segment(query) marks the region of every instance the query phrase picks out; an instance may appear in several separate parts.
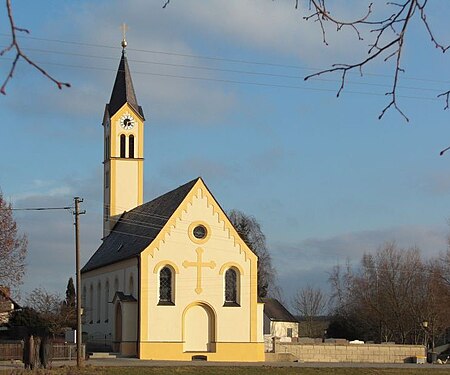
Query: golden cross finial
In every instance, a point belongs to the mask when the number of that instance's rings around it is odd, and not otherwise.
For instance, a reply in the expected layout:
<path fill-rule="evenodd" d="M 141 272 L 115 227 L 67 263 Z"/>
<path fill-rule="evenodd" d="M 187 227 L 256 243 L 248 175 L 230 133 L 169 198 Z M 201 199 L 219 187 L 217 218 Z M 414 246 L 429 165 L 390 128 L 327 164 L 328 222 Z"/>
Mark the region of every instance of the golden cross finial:
<path fill-rule="evenodd" d="M 197 262 L 191 262 L 186 260 L 182 263 L 185 268 L 191 267 L 195 267 L 197 270 L 197 284 L 195 289 L 195 293 L 200 294 L 203 290 L 201 286 L 202 268 L 203 267 L 207 267 L 213 269 L 216 267 L 216 263 L 213 261 L 207 262 L 203 262 L 202 259 L 203 250 L 202 248 L 198 248 L 196 249 L 197 257 Z"/>
<path fill-rule="evenodd" d="M 121 26 L 123 38 L 121 44 L 124 49 L 125 49 L 127 45 L 126 36 L 126 31 L 128 30 L 128 26 L 124 23 L 123 22 Z"/>

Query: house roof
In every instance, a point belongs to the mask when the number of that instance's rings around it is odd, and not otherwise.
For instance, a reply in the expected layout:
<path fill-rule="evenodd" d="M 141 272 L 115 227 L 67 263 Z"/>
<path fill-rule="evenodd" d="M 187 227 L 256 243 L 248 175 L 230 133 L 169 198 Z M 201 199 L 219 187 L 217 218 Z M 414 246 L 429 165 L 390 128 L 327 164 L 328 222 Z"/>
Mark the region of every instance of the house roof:
<path fill-rule="evenodd" d="M 171 191 L 137 207 L 127 212 L 123 213 L 110 233 L 104 240 L 98 249 L 81 270 L 82 273 L 137 256 L 150 245 L 189 192 L 200 178 L 197 178 Z"/>
<path fill-rule="evenodd" d="M 278 300 L 273 298 L 261 298 L 261 300 L 264 304 L 264 313 L 270 320 L 275 321 L 293 322 L 297 322 L 297 320 Z"/>
<path fill-rule="evenodd" d="M 138 104 L 134 89 L 130 72 L 124 48 L 122 54 L 117 73 L 111 96 L 109 104 L 108 103 L 107 108 L 110 114 L 115 114 L 126 102 L 138 113 L 144 118 L 144 115 L 142 109 Z"/>

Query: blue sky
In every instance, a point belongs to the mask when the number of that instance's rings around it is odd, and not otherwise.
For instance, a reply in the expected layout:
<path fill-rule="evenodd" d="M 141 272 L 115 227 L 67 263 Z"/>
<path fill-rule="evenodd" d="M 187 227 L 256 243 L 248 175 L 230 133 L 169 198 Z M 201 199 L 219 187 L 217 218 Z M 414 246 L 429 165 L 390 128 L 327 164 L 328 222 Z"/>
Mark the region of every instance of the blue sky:
<path fill-rule="evenodd" d="M 391 109 L 381 121 L 376 118 L 389 100 L 383 94 L 390 89 L 393 67 L 380 61 L 366 68 L 364 77 L 352 73 L 340 98 L 335 98 L 340 76 L 330 75 L 305 83 L 302 77 L 336 62 L 353 62 L 367 53 L 367 41 L 357 41 L 353 32 L 328 30 L 329 46 L 323 45 L 318 24 L 304 21 L 305 9 L 294 10 L 294 1 L 173 1 L 165 10 L 162 1 L 110 1 L 13 1 L 16 24 L 31 30 L 31 38 L 20 38 L 24 51 L 56 78 L 72 83 L 72 88 L 60 90 L 22 61 L 0 102 L 3 121 L 0 143 L 0 188 L 15 207 L 69 206 L 74 196 L 82 196 L 87 214 L 81 217 L 82 255 L 83 264 L 98 246 L 101 235 L 102 189 L 102 117 L 105 104 L 109 99 L 119 61 L 122 22 L 129 24 L 127 53 L 138 99 L 146 114 L 145 143 L 145 195 L 146 201 L 201 175 L 224 209 L 236 208 L 256 217 L 263 227 L 286 299 L 308 283 L 326 288 L 327 271 L 348 258 L 357 263 L 364 252 L 374 251 L 386 241 L 396 241 L 401 247 L 419 246 L 425 258 L 446 250 L 450 201 L 449 155 L 439 158 L 439 151 L 450 144 L 448 128 L 449 112 L 435 95 L 449 89 L 448 56 L 438 52 L 429 42 L 422 25 L 415 21 L 405 47 L 402 78 L 399 84 L 399 104 L 411 121 L 407 124 L 400 115 Z M 37 286 L 63 294 L 68 279 L 74 272 L 73 218 L 69 212 L 17 212 L 21 229 L 29 235 L 28 271 L 22 290 L 23 295 Z M 431 3 L 428 18 L 440 40 L 450 42 L 450 31 L 446 25 L 449 8 L 444 2 Z M 364 11 L 364 2 L 354 0 L 334 11 L 348 19 Z M 0 9 L 0 45 L 8 44 L 6 12 Z M 11 55 L 0 58 L 0 77 L 7 76 Z M 376 11 L 384 9 L 384 3 L 376 3 Z"/>

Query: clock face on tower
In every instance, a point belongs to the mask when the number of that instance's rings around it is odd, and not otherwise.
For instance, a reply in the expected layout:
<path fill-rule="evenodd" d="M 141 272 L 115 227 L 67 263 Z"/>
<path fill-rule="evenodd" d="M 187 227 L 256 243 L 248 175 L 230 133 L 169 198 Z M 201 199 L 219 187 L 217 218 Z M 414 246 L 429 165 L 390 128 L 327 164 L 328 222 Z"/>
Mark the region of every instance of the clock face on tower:
<path fill-rule="evenodd" d="M 123 129 L 128 130 L 132 129 L 135 123 L 135 121 L 133 117 L 128 113 L 126 113 L 120 117 L 120 124 Z"/>

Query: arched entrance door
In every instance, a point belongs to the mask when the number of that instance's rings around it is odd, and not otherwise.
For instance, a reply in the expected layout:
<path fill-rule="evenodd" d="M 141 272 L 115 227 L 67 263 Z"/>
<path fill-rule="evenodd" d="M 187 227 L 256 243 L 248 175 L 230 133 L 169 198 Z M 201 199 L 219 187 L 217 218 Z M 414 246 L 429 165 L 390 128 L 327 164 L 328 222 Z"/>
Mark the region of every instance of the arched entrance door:
<path fill-rule="evenodd" d="M 191 352 L 208 352 L 214 350 L 215 330 L 215 322 L 214 313 L 208 305 L 202 304 L 192 304 L 186 309 L 184 314 L 184 351 Z"/>
<path fill-rule="evenodd" d="M 116 309 L 115 320 L 115 336 L 114 334 L 116 346 L 116 351 L 120 351 L 120 344 L 122 340 L 122 311 L 121 304 L 117 303 Z"/>

